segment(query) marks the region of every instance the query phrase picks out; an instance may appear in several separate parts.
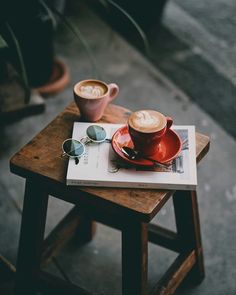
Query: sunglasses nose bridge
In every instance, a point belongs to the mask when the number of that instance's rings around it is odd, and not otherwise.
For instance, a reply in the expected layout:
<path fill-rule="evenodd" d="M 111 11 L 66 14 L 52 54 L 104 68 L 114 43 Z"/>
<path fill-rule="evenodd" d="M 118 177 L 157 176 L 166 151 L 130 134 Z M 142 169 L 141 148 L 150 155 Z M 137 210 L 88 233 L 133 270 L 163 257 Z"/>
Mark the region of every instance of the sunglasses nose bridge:
<path fill-rule="evenodd" d="M 80 139 L 80 141 L 85 145 L 92 141 L 94 141 L 88 136 L 86 136 Z"/>

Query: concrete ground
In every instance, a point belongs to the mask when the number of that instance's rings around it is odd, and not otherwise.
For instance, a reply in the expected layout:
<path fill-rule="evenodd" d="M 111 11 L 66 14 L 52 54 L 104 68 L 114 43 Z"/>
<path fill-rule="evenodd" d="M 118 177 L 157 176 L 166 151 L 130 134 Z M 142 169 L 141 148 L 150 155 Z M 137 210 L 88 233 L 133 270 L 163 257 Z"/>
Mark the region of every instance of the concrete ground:
<path fill-rule="evenodd" d="M 167 66 L 163 65 L 162 69 L 178 85 L 199 105 L 227 131 L 231 135 L 236 139 L 235 125 L 236 127 L 236 106 L 235 102 L 236 92 L 236 43 L 235 39 L 236 25 L 236 2 L 232 0 L 227 1 L 221 0 L 212 1 L 206 0 L 197 1 L 175 0 L 169 2 L 166 8 L 166 12 L 163 21 L 166 28 L 187 46 L 175 54 L 171 56 L 171 66 Z M 175 73 L 172 78 L 172 72 Z"/>
<path fill-rule="evenodd" d="M 173 34 L 169 34 L 171 25 L 170 19 L 173 9 L 184 12 L 179 0 L 168 4 L 164 21 L 165 29 L 169 35 L 168 42 L 172 42 L 175 52 L 176 60 L 181 62 L 174 64 L 173 59 L 167 59 L 166 50 L 158 50 L 163 57 L 159 63 L 151 62 L 125 41 L 95 14 L 83 7 L 74 6 L 68 13 L 69 17 L 75 22 L 86 37 L 95 55 L 101 78 L 108 82 L 116 82 L 120 87 L 120 93 L 115 102 L 133 110 L 148 108 L 157 109 L 166 114 L 173 117 L 176 124 L 194 124 L 199 132 L 209 135 L 211 139 L 211 148 L 209 153 L 198 167 L 198 193 L 203 245 L 205 257 L 206 277 L 202 284 L 192 289 L 179 289 L 176 294 L 212 295 L 231 295 L 236 294 L 236 271 L 235 267 L 236 259 L 235 249 L 236 235 L 235 227 L 236 193 L 236 165 L 235 160 L 236 152 L 236 142 L 230 131 L 222 126 L 222 117 L 218 118 L 211 114 L 208 107 L 203 107 L 205 99 L 201 104 L 191 95 L 192 88 L 197 90 L 200 97 L 204 96 L 205 88 L 197 87 L 186 78 L 191 74 L 184 75 L 184 61 L 188 60 L 188 73 L 194 72 L 195 63 L 190 63 L 189 57 L 194 54 L 189 44 L 185 44 Z M 24 180 L 14 175 L 9 172 L 9 159 L 20 147 L 26 143 L 58 114 L 73 99 L 72 88 L 77 81 L 91 77 L 95 75 L 92 68 L 91 63 L 83 47 L 65 28 L 60 27 L 56 37 L 56 50 L 59 56 L 65 60 L 71 70 L 71 81 L 69 86 L 61 93 L 46 100 L 46 109 L 44 113 L 23 119 L 0 130 L 1 141 L 0 146 L 0 253 L 15 265 L 18 244 L 24 188 Z M 72 282 L 79 283 L 96 294 L 121 294 L 121 262 L 120 232 L 99 224 L 97 235 L 91 243 L 79 249 L 72 243 L 68 244 L 56 259 L 58 263 Z M 174 258 L 175 254 L 150 244 L 149 249 L 149 284 L 150 288 Z M 68 211 L 71 206 L 63 202 L 51 198 L 49 206 L 46 233 L 47 235 L 60 218 Z M 174 229 L 173 205 L 169 201 L 154 221 Z M 204 63 L 207 69 L 211 68 L 213 73 L 219 78 L 231 83 L 225 74 L 218 71 L 208 59 L 204 57 Z M 0 286 L 0 294 L 11 294 L 12 286 L 3 282 Z M 62 276 L 55 263 L 51 263 L 47 270 Z M 184 50 L 182 45 L 191 49 Z M 209 105 L 217 103 L 214 101 Z"/>

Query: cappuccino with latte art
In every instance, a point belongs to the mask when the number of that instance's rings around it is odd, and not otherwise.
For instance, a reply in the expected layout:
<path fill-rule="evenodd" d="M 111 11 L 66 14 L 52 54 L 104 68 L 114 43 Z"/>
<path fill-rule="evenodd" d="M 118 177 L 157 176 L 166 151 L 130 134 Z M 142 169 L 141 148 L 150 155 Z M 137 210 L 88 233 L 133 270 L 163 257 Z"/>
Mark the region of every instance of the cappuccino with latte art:
<path fill-rule="evenodd" d="M 108 90 L 107 86 L 97 81 L 84 81 L 84 83 L 82 83 L 75 88 L 75 90 L 78 94 L 79 95 L 88 98 L 97 98 L 103 96 Z"/>
<path fill-rule="evenodd" d="M 143 156 L 151 156 L 155 154 L 158 150 L 158 145 L 168 129 L 170 128 L 173 122 L 171 118 L 165 116 L 161 113 L 157 111 L 153 110 L 141 110 L 132 113 L 128 119 L 128 128 L 130 136 L 134 146 L 135 150 L 139 151 Z"/>
<path fill-rule="evenodd" d="M 156 111 L 152 110 L 142 110 L 140 111 L 134 112 L 129 118 L 128 124 L 133 128 L 141 132 L 145 132 L 149 133 L 157 131 L 165 127 L 166 123 L 166 117 L 160 113 Z"/>
<path fill-rule="evenodd" d="M 73 90 L 75 103 L 77 105 L 83 120 L 86 121 L 94 122 L 98 121 L 102 117 L 106 107 L 117 95 L 119 92 L 119 88 L 117 84 L 113 83 L 108 84 L 102 81 L 94 79 L 86 79 L 88 80 L 83 80 L 75 84 Z"/>

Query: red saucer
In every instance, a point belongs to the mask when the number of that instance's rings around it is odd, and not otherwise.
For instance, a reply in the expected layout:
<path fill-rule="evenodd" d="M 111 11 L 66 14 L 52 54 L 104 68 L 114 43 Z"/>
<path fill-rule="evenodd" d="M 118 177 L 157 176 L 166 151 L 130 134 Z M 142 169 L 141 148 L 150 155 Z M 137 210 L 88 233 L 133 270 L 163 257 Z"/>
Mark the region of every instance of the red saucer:
<path fill-rule="evenodd" d="M 171 129 L 169 129 L 164 136 L 161 141 L 157 150 L 156 154 L 151 157 L 152 159 L 162 163 L 166 163 L 170 162 L 177 157 L 180 152 L 182 147 L 182 143 L 180 138 L 176 132 Z M 123 146 L 127 146 L 133 149 L 133 144 L 129 135 L 127 126 L 123 126 L 117 130 L 114 134 L 112 138 L 112 145 L 114 152 L 124 160 L 134 165 L 143 166 L 153 166 L 153 162 L 142 158 L 140 158 L 133 160 L 130 159 L 125 156 L 121 149 Z"/>

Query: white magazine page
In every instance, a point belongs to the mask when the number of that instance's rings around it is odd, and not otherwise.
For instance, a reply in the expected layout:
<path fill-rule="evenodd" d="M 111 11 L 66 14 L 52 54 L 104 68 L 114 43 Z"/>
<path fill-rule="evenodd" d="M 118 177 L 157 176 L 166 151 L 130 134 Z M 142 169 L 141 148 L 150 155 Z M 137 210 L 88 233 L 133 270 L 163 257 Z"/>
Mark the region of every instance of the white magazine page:
<path fill-rule="evenodd" d="M 79 164 L 76 165 L 74 159 L 69 159 L 67 178 L 67 185 L 74 185 L 101 186 L 116 187 L 151 188 L 176 189 L 195 189 L 197 184 L 196 163 L 195 126 L 173 126 L 172 128 L 178 133 L 182 141 L 188 141 L 179 155 L 173 162 L 170 169 L 166 169 L 158 166 L 152 167 L 135 167 L 130 165 L 130 163 L 120 159 L 114 152 L 110 143 L 106 142 L 98 144 L 92 143 L 86 145 L 86 152 L 80 159 Z M 78 140 L 86 136 L 86 129 L 93 123 L 87 123 L 75 122 L 72 137 Z M 104 127 L 107 133 L 107 138 L 111 139 L 114 132 L 125 124 L 96 124 Z"/>

